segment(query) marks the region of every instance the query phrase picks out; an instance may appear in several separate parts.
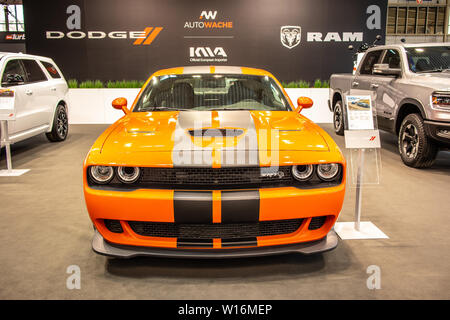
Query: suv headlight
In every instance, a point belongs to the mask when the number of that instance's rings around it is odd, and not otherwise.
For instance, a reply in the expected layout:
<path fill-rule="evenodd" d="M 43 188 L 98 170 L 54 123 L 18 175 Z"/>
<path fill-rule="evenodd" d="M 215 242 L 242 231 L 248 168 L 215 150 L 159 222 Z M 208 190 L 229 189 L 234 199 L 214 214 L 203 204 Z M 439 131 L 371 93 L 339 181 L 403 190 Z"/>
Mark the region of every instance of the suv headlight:
<path fill-rule="evenodd" d="M 450 111 L 450 92 L 434 92 L 431 98 L 432 106 L 435 109 L 446 111 Z"/>

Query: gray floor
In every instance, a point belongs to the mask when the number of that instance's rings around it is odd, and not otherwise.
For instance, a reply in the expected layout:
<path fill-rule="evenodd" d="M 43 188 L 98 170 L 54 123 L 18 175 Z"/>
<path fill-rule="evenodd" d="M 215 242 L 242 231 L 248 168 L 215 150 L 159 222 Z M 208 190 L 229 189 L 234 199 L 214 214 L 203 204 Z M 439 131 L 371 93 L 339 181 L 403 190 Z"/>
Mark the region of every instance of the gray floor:
<path fill-rule="evenodd" d="M 341 241 L 337 250 L 321 255 L 307 257 L 294 255 L 240 260 L 207 261 L 163 260 L 144 258 L 129 260 L 115 260 L 96 255 L 91 250 L 92 227 L 84 204 L 81 173 L 83 160 L 91 145 L 106 126 L 93 125 L 71 126 L 70 138 L 62 144 L 49 144 L 43 135 L 14 145 L 14 167 L 28 168 L 32 171 L 19 178 L 0 178 L 1 231 L 0 236 L 0 299 L 142 299 L 391 299 L 450 299 L 450 259 L 449 254 L 450 232 L 450 153 L 441 152 L 435 167 L 427 170 L 414 170 L 403 165 L 397 152 L 395 138 L 387 134 L 382 134 L 382 184 L 365 190 L 363 202 L 363 220 L 371 220 L 389 236 L 390 240 L 365 240 Z M 381 290 L 368 290 L 366 284 L 367 277 L 366 268 L 374 264 L 381 268 Z M 71 264 L 81 267 L 81 290 L 66 289 L 67 269 Z M 349 188 L 340 221 L 353 221 L 354 189 Z M 2 150 L 0 166 L 5 167 L 4 154 Z M 336 136 L 336 141 L 342 146 L 343 139 Z"/>

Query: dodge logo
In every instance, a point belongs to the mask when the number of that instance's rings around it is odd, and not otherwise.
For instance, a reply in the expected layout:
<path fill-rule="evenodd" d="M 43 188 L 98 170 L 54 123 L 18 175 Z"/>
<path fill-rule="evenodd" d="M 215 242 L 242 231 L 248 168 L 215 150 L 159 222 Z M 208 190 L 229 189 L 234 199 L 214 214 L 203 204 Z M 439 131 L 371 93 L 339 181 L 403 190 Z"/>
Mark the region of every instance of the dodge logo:
<path fill-rule="evenodd" d="M 301 41 L 301 27 L 299 26 L 283 26 L 282 25 L 280 34 L 281 38 L 281 41 L 282 45 L 289 49 L 291 49 L 298 45 Z"/>

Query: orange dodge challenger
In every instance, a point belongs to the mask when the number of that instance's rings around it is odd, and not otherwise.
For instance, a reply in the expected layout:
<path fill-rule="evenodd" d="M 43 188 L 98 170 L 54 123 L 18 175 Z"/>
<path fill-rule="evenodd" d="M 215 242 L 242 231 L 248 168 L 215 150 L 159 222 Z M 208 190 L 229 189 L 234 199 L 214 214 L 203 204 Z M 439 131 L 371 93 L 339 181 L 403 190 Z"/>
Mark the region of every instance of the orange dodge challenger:
<path fill-rule="evenodd" d="M 93 145 L 84 163 L 84 192 L 87 208 L 95 230 L 92 249 L 97 253 L 109 256 L 127 258 L 138 256 L 209 258 L 231 258 L 296 252 L 306 254 L 322 252 L 336 248 L 338 240 L 333 227 L 342 208 L 345 192 L 346 162 L 335 142 L 318 126 L 300 114 L 302 109 L 311 107 L 313 103 L 310 98 L 300 97 L 295 107 L 278 81 L 267 71 L 242 67 L 201 66 L 175 68 L 158 71 L 150 77 L 129 109 L 125 97 L 113 101 L 113 108 L 124 110 L 125 115 L 105 131 Z"/>

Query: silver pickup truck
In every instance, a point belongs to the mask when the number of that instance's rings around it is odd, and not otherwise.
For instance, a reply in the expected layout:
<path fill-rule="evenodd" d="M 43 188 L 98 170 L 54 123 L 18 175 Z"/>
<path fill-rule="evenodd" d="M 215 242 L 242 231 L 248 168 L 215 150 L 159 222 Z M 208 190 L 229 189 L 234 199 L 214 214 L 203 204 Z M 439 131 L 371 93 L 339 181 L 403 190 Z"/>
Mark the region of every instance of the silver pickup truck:
<path fill-rule="evenodd" d="M 346 118 L 345 97 L 349 95 L 360 95 L 371 96 L 379 128 L 398 135 L 398 145 L 401 158 L 406 165 L 417 168 L 429 167 L 433 164 L 439 149 L 450 149 L 450 43 L 433 44 L 410 44 L 378 46 L 368 49 L 354 74 L 340 74 L 332 75 L 330 81 L 330 95 L 329 106 L 334 115 L 334 126 L 336 134 L 343 135 L 347 127 Z"/>

